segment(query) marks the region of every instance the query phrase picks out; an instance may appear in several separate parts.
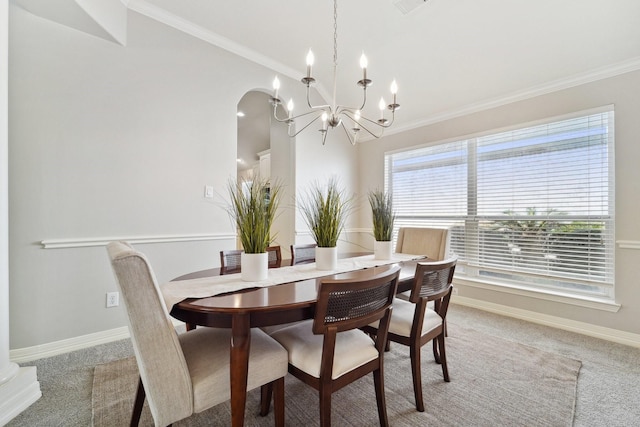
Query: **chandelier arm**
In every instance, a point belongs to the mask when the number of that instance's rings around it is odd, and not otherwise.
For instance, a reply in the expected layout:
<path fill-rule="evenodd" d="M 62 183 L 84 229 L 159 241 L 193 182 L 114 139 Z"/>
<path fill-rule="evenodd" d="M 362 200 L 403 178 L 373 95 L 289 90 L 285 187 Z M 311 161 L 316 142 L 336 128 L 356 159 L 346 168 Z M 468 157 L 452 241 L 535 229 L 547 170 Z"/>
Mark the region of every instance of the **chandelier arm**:
<path fill-rule="evenodd" d="M 315 110 L 317 109 L 321 109 L 330 108 L 329 104 L 313 106 L 310 100 L 310 84 L 307 83 L 306 86 L 307 87 L 306 92 L 306 98 L 308 107 Z"/>
<path fill-rule="evenodd" d="M 277 121 L 282 123 L 283 122 L 287 122 L 288 120 L 288 118 L 283 119 L 279 118 L 277 114 L 277 110 L 278 104 L 275 104 L 274 106 L 274 110 L 273 115 L 276 120 Z"/>
<path fill-rule="evenodd" d="M 384 123 L 381 123 L 380 120 L 373 120 L 368 118 L 364 116 L 361 116 L 361 120 L 364 120 L 380 128 L 386 128 L 390 127 L 393 123 L 395 115 L 392 112 L 392 116 L 391 120 L 388 120 L 384 119 Z"/>
<path fill-rule="evenodd" d="M 384 127 L 377 122 L 362 116 L 361 115 L 360 119 L 375 125 L 382 129 L 379 135 L 377 135 L 360 121 L 356 121 L 354 117 L 351 116 L 345 112 L 344 115 L 350 118 L 353 122 L 355 124 L 372 136 L 377 139 L 381 137 L 383 133 Z"/>
<path fill-rule="evenodd" d="M 360 107 L 353 107 L 338 105 L 336 108 L 336 114 L 339 114 L 347 111 L 353 114 L 356 110 L 360 110 L 361 112 L 364 108 L 366 103 L 366 89 L 365 87 L 364 92 L 363 101 Z"/>
<path fill-rule="evenodd" d="M 289 137 L 294 137 L 296 136 L 316 121 L 323 115 L 319 114 L 312 120 L 299 130 L 292 134 L 288 132 Z M 312 111 L 298 116 L 296 117 L 299 117 L 313 113 L 317 113 L 316 111 Z M 291 128 L 291 126 L 289 126 L 289 131 Z"/>
<path fill-rule="evenodd" d="M 383 129 L 380 130 L 380 134 L 378 135 L 377 135 L 366 126 L 364 124 L 360 123 L 360 127 L 363 129 L 372 136 L 377 139 L 381 137 L 383 134 Z M 373 122 L 371 123 L 373 123 L 377 125 L 377 123 Z"/>
<path fill-rule="evenodd" d="M 295 116 L 287 117 L 283 119 L 279 118 L 277 115 L 276 109 L 274 107 L 274 117 L 278 122 L 285 123 L 290 123 L 297 119 L 311 114 L 318 113 L 317 109 L 303 113 L 300 114 Z M 321 116 L 321 114 L 316 118 L 316 119 Z"/>
<path fill-rule="evenodd" d="M 350 132 L 349 132 L 344 124 L 344 122 L 341 122 L 341 126 L 345 132 L 352 146 L 355 146 L 356 144 L 356 135 L 358 134 L 354 134 L 353 137 Z"/>

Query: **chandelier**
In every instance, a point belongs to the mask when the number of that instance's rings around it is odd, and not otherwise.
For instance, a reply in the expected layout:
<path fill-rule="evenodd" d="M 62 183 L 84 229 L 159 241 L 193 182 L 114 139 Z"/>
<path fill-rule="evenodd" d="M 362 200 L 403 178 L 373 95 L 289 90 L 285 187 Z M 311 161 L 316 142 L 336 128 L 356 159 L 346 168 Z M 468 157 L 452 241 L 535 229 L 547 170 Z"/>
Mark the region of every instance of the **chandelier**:
<path fill-rule="evenodd" d="M 385 130 L 393 124 L 396 110 L 401 106 L 396 102 L 397 86 L 395 79 L 391 84 L 392 103 L 386 104 L 383 97 L 379 100 L 380 119 L 370 119 L 361 114 L 367 100 L 367 89 L 373 82 L 367 78 L 367 59 L 363 52 L 359 62 L 363 72 L 362 77 L 356 84 L 362 88 L 362 104 L 358 107 L 350 107 L 338 105 L 336 101 L 337 69 L 338 65 L 337 56 L 337 0 L 334 0 L 334 34 L 333 57 L 333 95 L 331 104 L 323 105 L 312 105 L 310 98 L 310 87 L 316 81 L 312 76 L 312 68 L 314 61 L 313 51 L 309 50 L 306 60 L 307 66 L 307 74 L 300 80 L 306 87 L 306 101 L 310 110 L 297 115 L 293 115 L 293 99 L 289 100 L 286 106 L 286 118 L 278 117 L 278 107 L 282 102 L 279 97 L 280 82 L 277 75 L 273 82 L 274 95 L 269 99 L 273 107 L 273 113 L 275 120 L 288 124 L 288 137 L 294 137 L 320 119 L 322 124 L 319 130 L 322 136 L 322 143 L 324 146 L 329 128 L 342 127 L 352 145 L 356 144 L 360 131 L 363 130 L 375 138 L 380 138 Z M 298 118 L 310 116 L 310 120 L 298 130 L 293 125 Z M 391 110 L 391 119 L 385 118 L 385 109 Z"/>

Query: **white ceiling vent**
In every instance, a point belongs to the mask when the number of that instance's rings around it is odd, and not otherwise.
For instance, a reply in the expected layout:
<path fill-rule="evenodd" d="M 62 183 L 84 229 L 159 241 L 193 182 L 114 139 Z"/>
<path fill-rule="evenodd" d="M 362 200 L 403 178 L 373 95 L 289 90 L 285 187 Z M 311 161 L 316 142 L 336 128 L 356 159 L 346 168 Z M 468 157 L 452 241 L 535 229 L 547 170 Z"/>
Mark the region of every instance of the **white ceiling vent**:
<path fill-rule="evenodd" d="M 394 0 L 394 4 L 403 14 L 407 14 L 422 5 L 427 1 L 425 0 Z"/>

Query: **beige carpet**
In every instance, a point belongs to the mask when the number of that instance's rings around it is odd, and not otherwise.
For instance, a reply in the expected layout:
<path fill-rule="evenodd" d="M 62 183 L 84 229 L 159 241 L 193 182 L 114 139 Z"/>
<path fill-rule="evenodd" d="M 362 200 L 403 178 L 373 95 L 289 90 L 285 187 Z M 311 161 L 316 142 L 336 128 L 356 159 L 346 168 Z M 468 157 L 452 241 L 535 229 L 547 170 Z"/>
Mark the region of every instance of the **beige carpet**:
<path fill-rule="evenodd" d="M 447 353 L 451 383 L 444 383 L 441 368 L 434 363 L 430 345 L 423 347 L 423 383 L 426 410 L 423 414 L 415 411 L 409 360 L 407 348 L 396 344 L 385 357 L 385 380 L 388 415 L 391 426 L 572 426 L 577 379 L 581 362 L 450 324 L 447 342 Z M 95 366 L 92 405 L 94 427 L 128 425 L 138 379 L 135 359 L 131 358 Z M 373 382 L 370 375 L 333 394 L 332 421 L 335 426 L 370 426 L 378 424 Z M 286 424 L 292 426 L 318 426 L 317 392 L 288 375 L 286 381 Z M 230 424 L 230 406 L 228 402 L 175 424 L 173 426 L 225 426 Z M 259 407 L 259 391 L 255 390 L 248 393 L 245 426 L 273 426 L 272 412 L 264 419 L 257 414 Z M 153 426 L 151 415 L 145 403 L 141 425 Z"/>

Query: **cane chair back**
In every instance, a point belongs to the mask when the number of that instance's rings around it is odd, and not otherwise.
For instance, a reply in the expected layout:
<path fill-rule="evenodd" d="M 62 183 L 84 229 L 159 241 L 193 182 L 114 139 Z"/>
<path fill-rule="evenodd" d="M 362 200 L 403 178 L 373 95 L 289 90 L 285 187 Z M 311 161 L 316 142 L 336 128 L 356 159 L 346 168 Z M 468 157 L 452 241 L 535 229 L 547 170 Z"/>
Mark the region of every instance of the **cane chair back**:
<path fill-rule="evenodd" d="M 292 265 L 306 263 L 315 262 L 316 255 L 315 250 L 318 244 L 300 244 L 298 245 L 291 245 L 291 249 Z"/>

